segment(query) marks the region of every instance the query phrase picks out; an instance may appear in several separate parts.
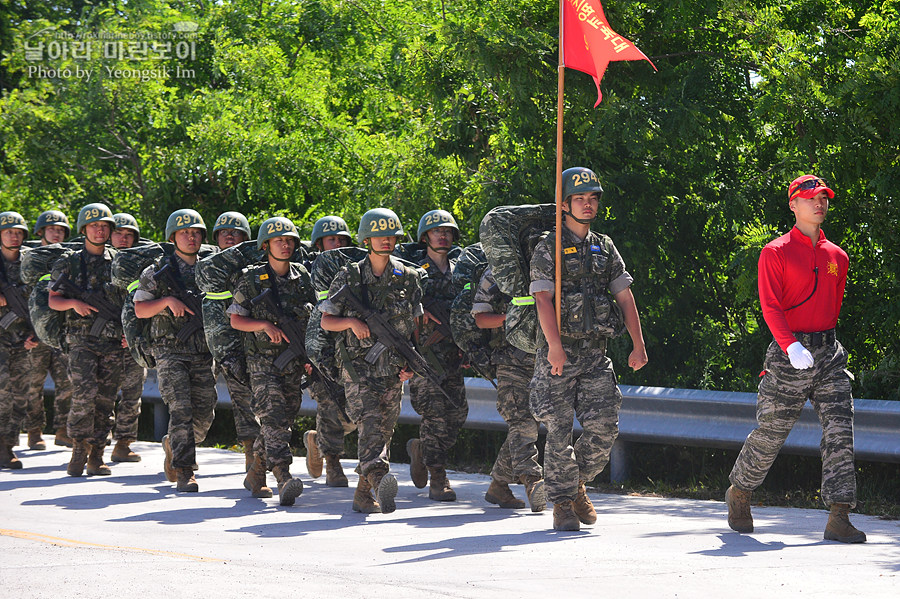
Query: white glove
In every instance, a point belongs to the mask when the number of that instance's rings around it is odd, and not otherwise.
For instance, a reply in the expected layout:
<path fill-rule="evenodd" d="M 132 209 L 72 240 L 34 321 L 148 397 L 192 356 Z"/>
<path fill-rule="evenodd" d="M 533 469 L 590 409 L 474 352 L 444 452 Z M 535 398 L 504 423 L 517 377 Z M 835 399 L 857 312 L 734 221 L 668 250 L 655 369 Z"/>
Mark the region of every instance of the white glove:
<path fill-rule="evenodd" d="M 813 367 L 814 361 L 812 354 L 799 342 L 795 342 L 787 347 L 787 352 L 792 366 L 796 369 L 807 369 Z"/>

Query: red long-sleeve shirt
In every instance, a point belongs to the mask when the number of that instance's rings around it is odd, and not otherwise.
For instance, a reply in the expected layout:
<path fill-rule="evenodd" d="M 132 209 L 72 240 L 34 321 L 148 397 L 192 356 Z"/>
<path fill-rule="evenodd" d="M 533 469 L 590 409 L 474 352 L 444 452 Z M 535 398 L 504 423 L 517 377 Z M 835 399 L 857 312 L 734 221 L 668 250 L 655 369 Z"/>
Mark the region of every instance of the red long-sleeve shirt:
<path fill-rule="evenodd" d="M 763 316 L 776 341 L 783 350 L 796 341 L 793 332 L 815 332 L 835 328 L 841 308 L 849 265 L 848 255 L 839 247 L 826 239 L 822 231 L 814 247 L 811 239 L 794 226 L 789 233 L 770 242 L 762 250 L 758 265 L 758 287 Z M 803 302 L 800 306 L 788 309 Z"/>

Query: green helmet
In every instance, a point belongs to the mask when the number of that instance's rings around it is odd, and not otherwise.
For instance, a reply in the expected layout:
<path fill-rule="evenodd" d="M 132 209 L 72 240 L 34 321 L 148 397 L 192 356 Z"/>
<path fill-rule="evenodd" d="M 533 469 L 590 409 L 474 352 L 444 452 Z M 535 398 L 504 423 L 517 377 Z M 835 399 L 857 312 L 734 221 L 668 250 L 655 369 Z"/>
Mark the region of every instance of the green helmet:
<path fill-rule="evenodd" d="M 18 212 L 10 211 L 7 211 L 0 213 L 0 230 L 11 229 L 21 229 L 25 231 L 25 235 L 27 236 L 29 230 L 26 221 Z"/>
<path fill-rule="evenodd" d="M 194 228 L 201 229 L 205 235 L 207 230 L 204 221 L 198 212 L 192 209 L 181 209 L 171 213 L 166 222 L 165 232 L 166 240 L 170 241 L 176 231 L 189 228 Z"/>
<path fill-rule="evenodd" d="M 284 217 L 272 217 L 263 222 L 260 226 L 257 239 L 257 249 L 262 249 L 263 243 L 275 237 L 284 236 L 295 238 L 297 246 L 301 240 L 294 224 L 288 219 Z"/>
<path fill-rule="evenodd" d="M 66 231 L 66 236 L 68 236 L 71 230 L 67 216 L 63 212 L 56 210 L 47 210 L 49 211 L 42 212 L 37 219 L 33 232 L 34 235 L 40 235 L 41 230 L 48 225 L 54 225 L 63 227 Z"/>
<path fill-rule="evenodd" d="M 562 199 L 565 201 L 570 196 L 574 194 L 596 192 L 602 195 L 603 189 L 595 173 L 590 169 L 583 167 L 572 167 L 562 172 Z"/>
<path fill-rule="evenodd" d="M 86 225 L 95 222 L 106 222 L 110 224 L 110 231 L 116 226 L 112 213 L 109 207 L 102 203 L 91 203 L 83 207 L 79 212 L 77 219 L 76 229 L 79 234 L 83 234 L 83 230 Z"/>
<path fill-rule="evenodd" d="M 364 244 L 366 239 L 373 237 L 402 236 L 404 232 L 399 217 L 392 210 L 385 208 L 376 208 L 368 211 L 363 215 L 359 223 L 357 239 L 359 244 Z"/>
<path fill-rule="evenodd" d="M 220 229 L 234 229 L 245 233 L 247 240 L 251 239 L 252 235 L 248 219 L 241 213 L 233 211 L 228 211 L 219 215 L 215 221 L 212 233 L 213 241 L 217 241 L 217 234 Z"/>
<path fill-rule="evenodd" d="M 438 209 L 427 212 L 420 219 L 417 232 L 417 240 L 421 241 L 424 234 L 429 230 L 440 227 L 448 227 L 454 230 L 454 241 L 459 239 L 459 228 L 453 216 L 447 211 Z"/>
<path fill-rule="evenodd" d="M 115 213 L 113 217 L 116 229 L 128 229 L 134 232 L 136 236 L 140 237 L 140 228 L 135 218 L 131 215 L 127 213 Z"/>
<path fill-rule="evenodd" d="M 341 217 L 330 215 L 321 218 L 316 221 L 313 228 L 310 241 L 314 246 L 321 238 L 333 235 L 338 235 L 345 236 L 352 240 L 352 236 L 346 223 Z"/>

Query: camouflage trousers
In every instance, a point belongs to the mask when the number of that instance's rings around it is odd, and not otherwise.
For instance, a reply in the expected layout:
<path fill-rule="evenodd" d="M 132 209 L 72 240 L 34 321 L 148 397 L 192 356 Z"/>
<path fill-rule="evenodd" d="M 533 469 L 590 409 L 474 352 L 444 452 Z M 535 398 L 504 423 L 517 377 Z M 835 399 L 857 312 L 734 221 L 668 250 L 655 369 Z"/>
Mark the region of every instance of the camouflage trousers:
<path fill-rule="evenodd" d="M 338 402 L 342 402 L 346 405 L 346 397 L 342 387 L 340 391 L 340 397 L 334 398 L 328 392 L 324 384 L 320 380 L 316 380 L 309 385 L 310 396 L 316 401 L 316 444 L 320 452 L 324 455 L 333 455 L 342 456 L 344 447 L 344 436 L 356 430 L 356 425 L 345 417 L 340 408 Z"/>
<path fill-rule="evenodd" d="M 530 384 L 530 406 L 535 419 L 547 428 L 544 462 L 545 483 L 549 500 L 554 503 L 565 500 L 574 500 L 580 480 L 591 481 L 606 467 L 612 446 L 618 434 L 618 413 L 622 400 L 611 361 L 602 349 L 581 349 L 576 352 L 566 347 L 567 359 L 561 376 L 550 375 L 551 366 L 547 360 L 548 349 L 545 345 L 537 351 L 534 375 Z M 584 431 L 576 442 L 572 444 L 573 422 L 576 416 Z"/>
<path fill-rule="evenodd" d="M 508 426 L 508 433 L 491 470 L 491 477 L 500 484 L 510 484 L 519 482 L 520 477 L 528 475 L 542 476 L 542 469 L 538 461 L 538 451 L 536 446 L 539 430 L 539 425 L 532 415 L 529 405 L 529 393 L 528 386 L 534 371 L 533 365 L 497 365 L 497 410 Z"/>
<path fill-rule="evenodd" d="M 254 451 L 265 459 L 268 470 L 278 466 L 287 467 L 292 463 L 290 444 L 293 423 L 299 411 L 302 400 L 302 392 L 300 384 L 303 373 L 302 366 L 293 361 L 283 372 L 274 367 L 272 360 L 261 357 L 248 358 L 248 367 L 252 391 L 252 408 L 260 423 L 260 431 L 254 443 Z"/>
<path fill-rule="evenodd" d="M 260 424 L 254 413 L 251 388 L 239 382 L 232 377 L 227 375 L 223 367 L 217 364 L 215 366 L 216 377 L 221 375 L 224 379 L 228 388 L 232 403 L 232 411 L 236 433 L 238 440 L 255 440 L 260 433 Z"/>
<path fill-rule="evenodd" d="M 72 405 L 67 420 L 68 436 L 75 440 L 86 440 L 95 447 L 105 447 L 108 435 L 112 426 L 112 418 L 118 389 L 121 381 L 123 366 L 121 342 L 117 339 L 69 336 L 69 371 L 73 389 Z"/>
<path fill-rule="evenodd" d="M 760 486 L 800 414 L 804 403 L 809 399 L 819 418 L 823 431 L 820 447 L 822 459 L 821 497 L 827 506 L 836 503 L 856 504 L 856 486 L 853 437 L 853 407 L 851 391 L 851 374 L 846 370 L 848 353 L 838 341 L 818 347 L 809 347 L 814 359 L 814 367 L 799 371 L 791 366 L 789 358 L 774 340 L 767 349 L 764 374 L 758 386 L 757 413 L 758 427 L 748 435 L 729 477 L 732 485 L 749 492 Z"/>
<path fill-rule="evenodd" d="M 410 380 L 409 385 L 412 408 L 421 416 L 419 436 L 422 444 L 423 457 L 426 467 L 446 466 L 449 450 L 455 445 L 459 432 L 468 416 L 468 406 L 465 395 L 464 379 L 460 370 L 458 357 L 455 361 L 443 362 L 447 372 L 441 379 L 441 387 L 453 400 L 449 400 L 427 379 L 417 375 Z"/>
<path fill-rule="evenodd" d="M 159 352 L 154 354 L 157 362 L 157 371 L 160 393 L 169 411 L 168 433 L 173 455 L 172 465 L 176 468 L 191 468 L 196 460 L 196 445 L 205 439 L 214 418 L 214 413 L 217 397 L 212 369 L 212 356 L 208 353 L 191 355 Z"/>
<path fill-rule="evenodd" d="M 73 388 L 69 379 L 68 362 L 68 356 L 60 350 L 42 343 L 37 347 L 31 350 L 33 379 L 33 388 L 29 399 L 24 430 L 44 429 L 46 422 L 44 406 L 44 385 L 48 371 L 53 381 L 55 389 L 53 429 L 65 428 L 72 400 Z"/>
<path fill-rule="evenodd" d="M 125 439 L 136 440 L 138 435 L 139 418 L 141 411 L 142 394 L 145 377 L 145 370 L 133 358 L 128 348 L 122 348 L 120 352 L 123 365 L 123 371 L 120 386 L 120 395 L 116 409 L 114 432 L 115 440 Z"/>
<path fill-rule="evenodd" d="M 389 458 L 390 443 L 400 412 L 402 384 L 397 376 L 375 377 L 365 375 L 365 362 L 357 359 L 353 364 L 360 376 L 359 382 L 350 381 L 345 372 L 344 384 L 348 413 L 356 424 L 359 438 L 358 443 L 358 456 L 360 472 L 364 477 L 373 472 L 385 474 L 390 469 Z"/>
<path fill-rule="evenodd" d="M 0 342 L 0 443 L 12 446 L 18 445 L 20 429 L 26 416 L 27 399 L 32 383 L 32 364 L 30 352 L 21 346 L 12 348 Z"/>

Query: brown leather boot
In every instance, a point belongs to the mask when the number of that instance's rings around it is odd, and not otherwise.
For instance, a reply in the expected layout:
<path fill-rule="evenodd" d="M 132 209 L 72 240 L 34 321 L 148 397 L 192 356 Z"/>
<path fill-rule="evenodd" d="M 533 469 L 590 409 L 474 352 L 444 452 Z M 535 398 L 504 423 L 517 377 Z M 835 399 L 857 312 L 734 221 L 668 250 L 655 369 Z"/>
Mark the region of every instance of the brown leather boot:
<path fill-rule="evenodd" d="M 313 478 L 317 478 L 321 476 L 323 468 L 323 458 L 316 444 L 317 431 L 313 430 L 307 430 L 303 436 L 303 442 L 307 452 L 306 457 L 306 465 L 309 475 Z"/>
<path fill-rule="evenodd" d="M 380 505 L 375 501 L 372 495 L 372 488 L 366 476 L 360 475 L 353 500 L 352 509 L 355 512 L 367 514 L 372 513 L 381 513 Z"/>
<path fill-rule="evenodd" d="M 22 462 L 17 457 L 13 451 L 13 446 L 4 443 L 0 443 L 0 468 L 4 468 L 16 470 L 23 467 Z"/>
<path fill-rule="evenodd" d="M 395 500 L 398 490 L 398 484 L 396 479 L 391 473 L 370 472 L 367 477 L 369 483 L 375 493 L 375 500 L 380 507 L 382 513 L 392 513 L 396 508 Z"/>
<path fill-rule="evenodd" d="M 243 446 L 245 457 L 245 472 L 249 472 L 252 467 L 254 463 L 254 451 L 253 447 L 256 440 L 251 438 L 240 440 Z"/>
<path fill-rule="evenodd" d="M 580 523 L 578 518 L 575 513 L 572 500 L 564 500 L 554 504 L 553 519 L 553 526 L 554 530 L 563 531 L 580 531 Z"/>
<path fill-rule="evenodd" d="M 104 463 L 103 454 L 106 446 L 91 446 L 87 462 L 87 472 L 88 476 L 92 476 L 99 475 L 103 476 L 107 475 L 111 475 L 111 469 Z"/>
<path fill-rule="evenodd" d="M 866 542 L 866 537 L 865 533 L 855 528 L 849 521 L 849 512 L 851 508 L 849 504 L 837 503 L 831 505 L 829 517 L 824 534 L 824 539 L 829 540 L 838 541 L 844 543 L 862 543 Z"/>
<path fill-rule="evenodd" d="M 450 486 L 450 484 L 443 466 L 437 467 L 429 467 L 428 469 L 431 479 L 429 490 L 429 498 L 436 501 L 455 501 L 457 498 L 455 491 Z"/>
<path fill-rule="evenodd" d="M 130 449 L 130 444 L 135 440 L 128 438 L 118 439 L 110 457 L 113 462 L 141 462 L 141 456 L 137 454 Z"/>
<path fill-rule="evenodd" d="M 29 449 L 34 450 L 46 450 L 47 448 L 46 444 L 42 438 L 41 433 L 42 433 L 41 429 L 32 429 L 28 431 L 28 445 Z"/>
<path fill-rule="evenodd" d="M 162 445 L 165 453 L 164 462 L 164 471 L 166 478 L 169 482 L 176 482 L 178 479 L 176 470 L 173 465 L 173 453 L 169 439 L 169 435 L 165 435 L 162 439 Z"/>
<path fill-rule="evenodd" d="M 573 508 L 579 520 L 582 524 L 591 525 L 595 523 L 597 519 L 596 511 L 591 501 L 587 495 L 585 481 L 579 481 L 579 487 L 573 504 Z"/>
<path fill-rule="evenodd" d="M 751 492 L 742 490 L 732 485 L 731 485 L 726 492 L 725 500 L 728 507 L 728 523 L 731 529 L 740 533 L 752 533 L 754 529 L 750 505 Z"/>
<path fill-rule="evenodd" d="M 330 487 L 348 487 L 348 480 L 343 471 L 340 461 L 339 456 L 335 455 L 325 455 L 326 475 L 326 485 Z"/>
<path fill-rule="evenodd" d="M 256 498 L 269 498 L 273 497 L 273 493 L 272 489 L 266 486 L 266 465 L 261 455 L 256 454 L 250 469 L 247 473 L 243 482 L 244 488 L 251 492 L 252 496 Z"/>
<path fill-rule="evenodd" d="M 177 492 L 195 493 L 199 491 L 199 487 L 196 481 L 191 467 L 187 467 L 185 468 L 178 468 L 176 472 L 176 478 L 177 482 L 176 487 Z"/>
<path fill-rule="evenodd" d="M 67 474 L 71 476 L 78 477 L 82 476 L 88 458 L 88 454 L 90 447 L 88 442 L 84 440 L 73 440 L 73 451 L 67 469 Z"/>
<path fill-rule="evenodd" d="M 73 442 L 71 438 L 67 435 L 67 431 L 66 427 L 61 427 L 55 430 L 55 434 L 54 445 L 58 446 L 73 447 Z"/>
<path fill-rule="evenodd" d="M 523 475 L 519 480 L 525 487 L 527 499 L 532 512 L 541 512 L 545 509 L 547 500 L 546 495 L 546 491 L 544 485 L 544 479 L 537 475 Z"/>
<path fill-rule="evenodd" d="M 295 504 L 295 499 L 303 493 L 303 484 L 301 480 L 293 478 L 286 466 L 274 466 L 273 471 L 278 484 L 279 502 L 280 506 L 291 506 Z"/>
<path fill-rule="evenodd" d="M 407 452 L 410 458 L 410 476 L 412 481 L 417 488 L 424 488 L 428 483 L 428 471 L 424 462 L 421 440 L 417 438 L 413 438 L 408 441 L 406 446 Z"/>
<path fill-rule="evenodd" d="M 497 505 L 502 508 L 511 509 L 517 509 L 524 508 L 525 502 L 515 497 L 511 491 L 508 484 L 498 482 L 493 479 L 485 495 L 485 500 L 490 503 Z"/>

